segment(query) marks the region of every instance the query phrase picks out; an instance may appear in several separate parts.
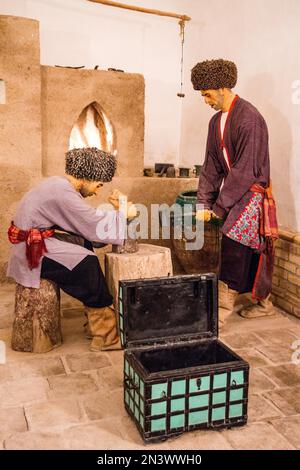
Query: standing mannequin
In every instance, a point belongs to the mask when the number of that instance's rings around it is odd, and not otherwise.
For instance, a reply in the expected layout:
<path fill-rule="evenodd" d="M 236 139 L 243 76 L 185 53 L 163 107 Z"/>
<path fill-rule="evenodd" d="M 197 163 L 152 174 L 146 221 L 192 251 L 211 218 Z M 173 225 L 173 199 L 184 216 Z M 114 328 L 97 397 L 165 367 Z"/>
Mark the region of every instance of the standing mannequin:
<path fill-rule="evenodd" d="M 235 63 L 221 59 L 200 62 L 193 68 L 191 77 L 194 89 L 199 90 L 206 103 L 218 113 L 210 119 L 207 142 L 206 155 L 198 187 L 197 200 L 204 205 L 204 210 L 197 212 L 197 220 L 208 220 L 211 215 L 222 218 L 224 222 L 222 227 L 221 260 L 219 276 L 219 316 L 221 323 L 224 323 L 233 310 L 235 300 L 238 294 L 252 291 L 258 303 L 250 308 L 242 310 L 241 315 L 249 318 L 273 314 L 274 310 L 270 298 L 273 257 L 273 239 L 278 236 L 274 201 L 270 189 L 270 169 L 267 126 L 259 111 L 251 104 L 238 96 L 232 91 L 237 81 L 237 69 Z"/>

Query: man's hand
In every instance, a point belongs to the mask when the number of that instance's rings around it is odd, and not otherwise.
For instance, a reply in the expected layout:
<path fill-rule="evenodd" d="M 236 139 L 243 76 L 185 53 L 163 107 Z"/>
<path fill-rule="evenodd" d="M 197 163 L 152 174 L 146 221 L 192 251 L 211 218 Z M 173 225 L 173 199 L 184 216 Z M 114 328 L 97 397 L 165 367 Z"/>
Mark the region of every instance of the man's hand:
<path fill-rule="evenodd" d="M 132 219 L 136 217 L 137 215 L 137 210 L 135 206 L 132 202 L 127 202 L 127 196 L 120 192 L 119 190 L 115 189 L 108 199 L 108 202 L 110 202 L 116 210 L 120 210 L 120 198 L 125 197 L 126 199 L 126 203 L 124 208 L 126 211 L 126 218 L 128 219 Z"/>
<path fill-rule="evenodd" d="M 196 213 L 196 220 L 199 221 L 209 222 L 212 218 L 218 218 L 218 217 L 213 211 L 206 209 L 202 209 L 204 210 L 198 210 Z"/>
<path fill-rule="evenodd" d="M 119 208 L 119 198 L 125 195 L 119 191 L 120 190 L 115 189 L 112 194 L 108 197 L 108 202 L 113 205 L 113 206 L 117 211 Z"/>

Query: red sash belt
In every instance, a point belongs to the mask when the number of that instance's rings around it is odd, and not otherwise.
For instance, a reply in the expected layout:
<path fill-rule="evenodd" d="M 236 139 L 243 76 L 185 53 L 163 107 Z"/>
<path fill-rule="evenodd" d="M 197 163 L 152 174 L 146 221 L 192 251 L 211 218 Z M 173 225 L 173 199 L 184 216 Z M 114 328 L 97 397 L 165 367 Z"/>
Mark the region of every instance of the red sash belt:
<path fill-rule="evenodd" d="M 26 256 L 28 263 L 30 269 L 36 268 L 39 264 L 40 259 L 47 250 L 44 239 L 50 237 L 54 235 L 55 231 L 51 229 L 47 230 L 41 230 L 34 228 L 27 230 L 22 230 L 15 226 L 13 220 L 8 230 L 8 236 L 9 240 L 12 244 L 16 244 L 22 242 L 26 242 Z"/>

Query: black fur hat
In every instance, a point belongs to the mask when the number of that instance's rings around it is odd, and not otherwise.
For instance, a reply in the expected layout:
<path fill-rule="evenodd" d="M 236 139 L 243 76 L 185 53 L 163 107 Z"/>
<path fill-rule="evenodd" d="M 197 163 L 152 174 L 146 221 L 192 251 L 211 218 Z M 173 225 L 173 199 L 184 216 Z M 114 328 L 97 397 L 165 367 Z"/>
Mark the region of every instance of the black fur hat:
<path fill-rule="evenodd" d="M 116 167 L 116 158 L 111 154 L 95 147 L 89 147 L 87 148 L 80 148 L 69 150 L 66 154 L 66 159 L 65 170 L 66 174 L 70 175 L 78 179 L 84 179 L 90 181 L 98 181 L 107 182 L 111 181 L 115 173 Z"/>
<path fill-rule="evenodd" d="M 216 60 L 207 60 L 203 62 L 196 64 L 193 68 L 191 72 L 191 79 L 193 86 L 195 90 L 202 90 L 226 88 L 230 89 L 234 88 L 237 82 L 237 69 L 236 65 L 232 62 L 227 60 L 220 59 Z"/>

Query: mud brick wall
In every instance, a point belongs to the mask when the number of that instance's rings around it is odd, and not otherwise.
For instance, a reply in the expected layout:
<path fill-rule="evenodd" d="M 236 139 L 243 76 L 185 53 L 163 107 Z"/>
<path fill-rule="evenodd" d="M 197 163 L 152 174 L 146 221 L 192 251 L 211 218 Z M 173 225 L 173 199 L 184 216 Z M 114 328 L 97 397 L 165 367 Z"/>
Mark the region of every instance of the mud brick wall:
<path fill-rule="evenodd" d="M 6 101 L 0 105 L 0 183 L 1 187 L 0 210 L 0 281 L 5 278 L 8 256 L 10 247 L 7 238 L 7 229 L 13 217 L 18 203 L 22 196 L 26 192 L 40 180 L 42 163 L 41 156 L 41 88 L 40 48 L 39 37 L 39 23 L 35 20 L 10 16 L 0 16 L 0 78 L 4 81 L 6 90 Z"/>
<path fill-rule="evenodd" d="M 274 303 L 287 312 L 300 318 L 300 234 L 282 230 L 280 230 L 280 238 L 277 243 L 275 253 L 275 263 L 273 279 L 273 287 L 272 291 Z"/>

